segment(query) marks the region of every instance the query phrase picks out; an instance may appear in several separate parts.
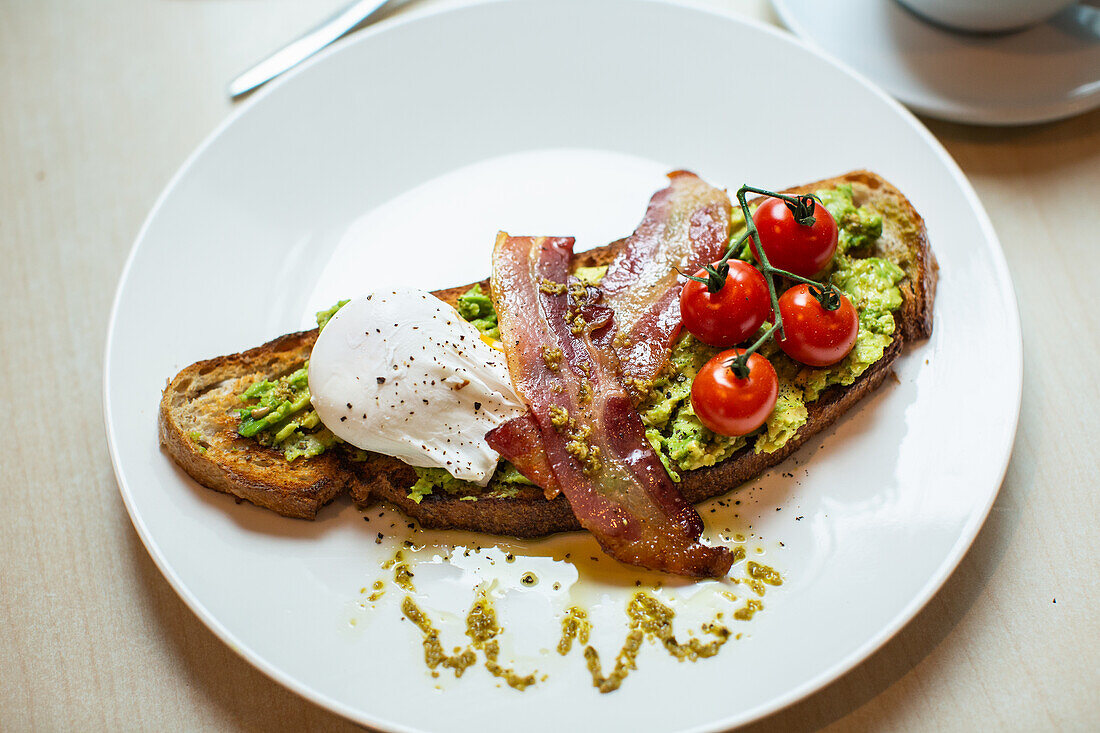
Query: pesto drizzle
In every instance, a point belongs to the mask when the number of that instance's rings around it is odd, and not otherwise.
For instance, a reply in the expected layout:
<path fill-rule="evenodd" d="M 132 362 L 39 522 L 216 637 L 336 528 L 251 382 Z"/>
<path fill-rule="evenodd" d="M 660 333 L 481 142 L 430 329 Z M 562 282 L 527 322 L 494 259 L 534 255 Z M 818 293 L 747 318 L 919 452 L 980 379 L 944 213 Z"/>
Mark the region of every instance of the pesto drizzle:
<path fill-rule="evenodd" d="M 456 647 L 451 655 L 446 654 L 439 639 L 439 633 L 428 616 L 421 611 L 411 596 L 406 596 L 402 605 L 402 613 L 418 627 L 424 636 L 423 643 L 426 664 L 433 672 L 433 676 L 437 676 L 436 668 L 440 666 L 454 670 L 456 678 L 461 677 L 465 670 L 476 663 L 478 650 L 486 657 L 484 664 L 489 673 L 505 682 L 511 687 L 521 691 L 536 683 L 536 672 L 526 675 L 520 675 L 513 669 L 502 666 L 499 661 L 499 643 L 496 637 L 503 631 L 497 621 L 495 609 L 487 595 L 483 591 L 477 597 L 466 618 L 466 634 L 471 640 L 465 648 Z"/>
<path fill-rule="evenodd" d="M 628 604 L 627 612 L 630 622 L 629 630 L 622 648 L 616 658 L 615 665 L 609 674 L 604 675 L 598 652 L 591 646 L 586 646 L 584 656 L 595 687 L 602 693 L 617 690 L 632 670 L 636 669 L 636 658 L 643 642 L 648 638 L 659 640 L 668 653 L 680 661 L 694 661 L 715 656 L 731 635 L 727 628 L 716 621 L 704 624 L 701 630 L 716 637 L 712 642 L 704 643 L 696 638 L 691 638 L 686 642 L 679 641 L 675 636 L 672 621 L 676 612 L 645 592 L 637 592 Z M 579 638 L 582 643 L 586 643 L 589 627 L 586 620 L 582 623 L 570 623 L 571 619 L 576 619 L 575 608 L 570 610 L 563 622 L 563 636 L 558 646 L 559 653 L 567 654 L 571 647 L 573 638 Z M 579 619 L 585 619 L 582 611 Z"/>

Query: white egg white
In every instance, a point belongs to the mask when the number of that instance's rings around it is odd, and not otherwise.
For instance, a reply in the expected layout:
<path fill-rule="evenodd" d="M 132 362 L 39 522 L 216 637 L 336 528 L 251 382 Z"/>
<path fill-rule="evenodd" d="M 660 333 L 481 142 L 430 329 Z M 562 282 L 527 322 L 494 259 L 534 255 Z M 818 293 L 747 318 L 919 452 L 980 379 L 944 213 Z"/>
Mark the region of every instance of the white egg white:
<path fill-rule="evenodd" d="M 393 456 L 413 466 L 443 468 L 457 478 L 486 485 L 495 470 L 499 456 L 485 441 L 487 431 L 527 411 L 512 386 L 503 354 L 488 345 L 475 327 L 463 319 L 453 307 L 421 289 L 384 289 L 352 300 L 341 308 L 320 333 L 309 361 L 309 383 L 313 405 L 324 425 L 344 441 L 365 450 Z"/>

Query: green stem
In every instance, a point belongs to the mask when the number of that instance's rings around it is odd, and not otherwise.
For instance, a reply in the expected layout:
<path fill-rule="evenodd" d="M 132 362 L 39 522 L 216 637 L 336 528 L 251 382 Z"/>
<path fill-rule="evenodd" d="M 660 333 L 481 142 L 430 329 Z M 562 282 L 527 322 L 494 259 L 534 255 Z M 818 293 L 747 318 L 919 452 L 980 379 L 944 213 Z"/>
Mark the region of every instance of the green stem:
<path fill-rule="evenodd" d="M 746 222 L 747 230 L 744 238 L 749 238 L 758 243 L 755 252 L 762 266 L 761 270 L 765 276 L 769 291 L 776 326 L 783 336 L 782 319 L 779 308 L 777 292 L 774 281 L 774 270 L 767 258 L 764 248 L 760 243 L 759 233 L 754 222 L 747 202 L 746 193 L 750 191 L 767 195 L 777 195 L 747 186 L 739 188 L 736 196 Z"/>
<path fill-rule="evenodd" d="M 748 236 L 747 231 L 735 243 L 728 246 L 725 255 L 713 265 L 707 264 L 703 266 L 703 271 L 707 273 L 707 277 L 701 277 L 687 274 L 675 268 L 680 275 L 688 279 L 707 285 L 709 293 L 713 294 L 718 292 L 724 287 L 728 273 L 728 262 L 734 252 L 741 248 Z"/>
<path fill-rule="evenodd" d="M 809 285 L 816 285 L 821 286 L 822 284 L 817 281 L 797 275 L 788 271 L 779 268 L 771 267 L 771 271 L 775 274 L 791 280 Z"/>
<path fill-rule="evenodd" d="M 749 232 L 747 231 L 739 237 L 737 241 L 729 246 L 725 254 L 719 263 L 727 263 L 734 253 L 740 251 L 744 246 L 749 236 Z"/>
<path fill-rule="evenodd" d="M 747 201 L 747 192 L 783 200 L 791 210 L 798 224 L 802 226 L 811 226 L 814 222 L 812 215 L 817 197 L 813 195 L 792 196 L 744 185 L 738 191 L 736 196 L 746 224 L 746 230 L 734 243 L 730 244 L 721 260 L 714 265 L 708 265 L 704 268 L 708 274 L 708 279 L 691 276 L 686 277 L 707 284 L 711 294 L 721 290 L 728 272 L 728 260 L 746 246 L 746 242 L 757 242 L 754 253 L 758 261 L 758 270 L 764 275 L 769 292 L 774 318 L 774 322 L 753 345 L 730 361 L 728 366 L 738 378 L 745 379 L 749 373 L 747 362 L 749 357 L 777 332 L 784 337 L 783 326 L 775 277 L 779 276 L 811 286 L 811 292 L 827 310 L 835 310 L 839 305 L 839 291 L 831 284 L 824 284 L 772 266 L 760 241 L 760 237 Z M 830 299 L 825 294 L 837 296 Z"/>
<path fill-rule="evenodd" d="M 789 195 L 745 185 L 739 191 L 738 198 L 741 199 L 741 192 L 749 192 L 764 196 L 781 199 L 789 204 L 798 205 L 803 202 L 801 200 L 802 197 Z"/>
<path fill-rule="evenodd" d="M 730 362 L 729 367 L 737 377 L 742 379 L 747 378 L 749 371 L 747 364 L 748 358 L 760 348 L 774 333 L 779 328 L 779 324 L 777 323 L 770 326 L 761 337 L 742 353 L 738 355 Z"/>
<path fill-rule="evenodd" d="M 781 315 L 778 303 L 778 295 L 774 280 L 776 275 L 811 286 L 811 291 L 826 310 L 835 310 L 839 304 L 839 293 L 831 283 L 822 284 L 816 281 L 773 266 L 769 261 L 762 245 L 759 244 L 760 237 L 748 206 L 746 193 L 750 192 L 780 199 L 787 203 L 798 220 L 799 214 L 794 210 L 800 206 L 806 206 L 817 200 L 816 196 L 811 195 L 795 197 L 745 185 L 740 188 L 736 196 L 746 222 L 746 232 L 727 251 L 723 263 L 749 238 L 758 243 L 755 252 L 760 265 L 758 269 L 765 275 L 774 314 L 781 336 L 784 335 Z M 804 226 L 811 226 L 813 221 L 812 216 L 808 223 L 798 222 Z M 831 298 L 821 295 L 824 293 L 836 296 Z"/>
<path fill-rule="evenodd" d="M 820 200 L 813 194 L 794 195 L 782 194 L 745 185 L 742 190 L 751 192 L 761 195 L 781 199 L 788 207 L 798 224 L 809 226 L 814 224 L 815 220 L 813 215 L 816 205 Z"/>

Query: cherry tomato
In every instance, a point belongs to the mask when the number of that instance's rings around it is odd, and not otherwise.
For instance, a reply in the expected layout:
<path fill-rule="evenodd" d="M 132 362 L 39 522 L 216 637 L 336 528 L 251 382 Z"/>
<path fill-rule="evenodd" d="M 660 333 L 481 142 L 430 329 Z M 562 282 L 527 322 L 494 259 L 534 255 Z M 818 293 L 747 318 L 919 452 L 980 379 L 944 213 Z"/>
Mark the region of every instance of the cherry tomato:
<path fill-rule="evenodd" d="M 766 281 L 762 273 L 750 264 L 737 260 L 730 260 L 728 273 L 724 286 L 716 293 L 710 293 L 706 284 L 691 279 L 685 284 L 680 297 L 680 308 L 683 326 L 693 335 L 706 344 L 722 347 L 729 347 L 744 341 L 756 332 L 771 315 L 770 295 Z M 699 270 L 695 276 L 707 278 L 706 270 Z"/>
<path fill-rule="evenodd" d="M 838 239 L 838 231 L 836 223 L 825 207 L 814 200 L 814 223 L 808 226 L 798 223 L 790 209 L 783 200 L 770 197 L 757 208 L 752 217 L 769 262 L 772 266 L 810 279 L 828 266 L 836 250 Z M 751 241 L 752 250 L 758 261 L 760 256 L 756 248 L 756 241 Z"/>
<path fill-rule="evenodd" d="M 840 307 L 833 311 L 827 311 L 812 294 L 807 284 L 799 284 L 787 290 L 779 299 L 779 310 L 782 317 L 784 337 L 775 339 L 781 349 L 792 358 L 807 365 L 819 367 L 835 364 L 848 355 L 854 346 L 858 333 L 859 324 L 857 311 L 846 296 L 840 294 Z"/>
<path fill-rule="evenodd" d="M 778 379 L 774 368 L 769 361 L 758 353 L 751 354 L 747 361 L 749 375 L 739 379 L 730 367 L 733 358 L 746 350 L 731 349 L 719 353 L 705 364 L 696 376 L 692 386 L 691 399 L 695 414 L 705 426 L 714 432 L 729 436 L 745 435 L 759 428 L 774 410 L 778 394 Z"/>

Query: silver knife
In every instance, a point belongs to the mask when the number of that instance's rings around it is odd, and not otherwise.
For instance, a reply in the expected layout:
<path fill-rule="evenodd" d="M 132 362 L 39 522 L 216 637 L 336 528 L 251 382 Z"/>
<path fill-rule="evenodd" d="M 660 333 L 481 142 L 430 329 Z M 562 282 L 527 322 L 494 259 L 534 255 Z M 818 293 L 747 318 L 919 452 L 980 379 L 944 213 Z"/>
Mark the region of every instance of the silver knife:
<path fill-rule="evenodd" d="M 348 33 L 369 22 L 372 16 L 393 0 L 357 0 L 338 12 L 330 18 L 258 63 L 232 80 L 226 89 L 232 99 L 256 88 L 305 60 Z"/>

